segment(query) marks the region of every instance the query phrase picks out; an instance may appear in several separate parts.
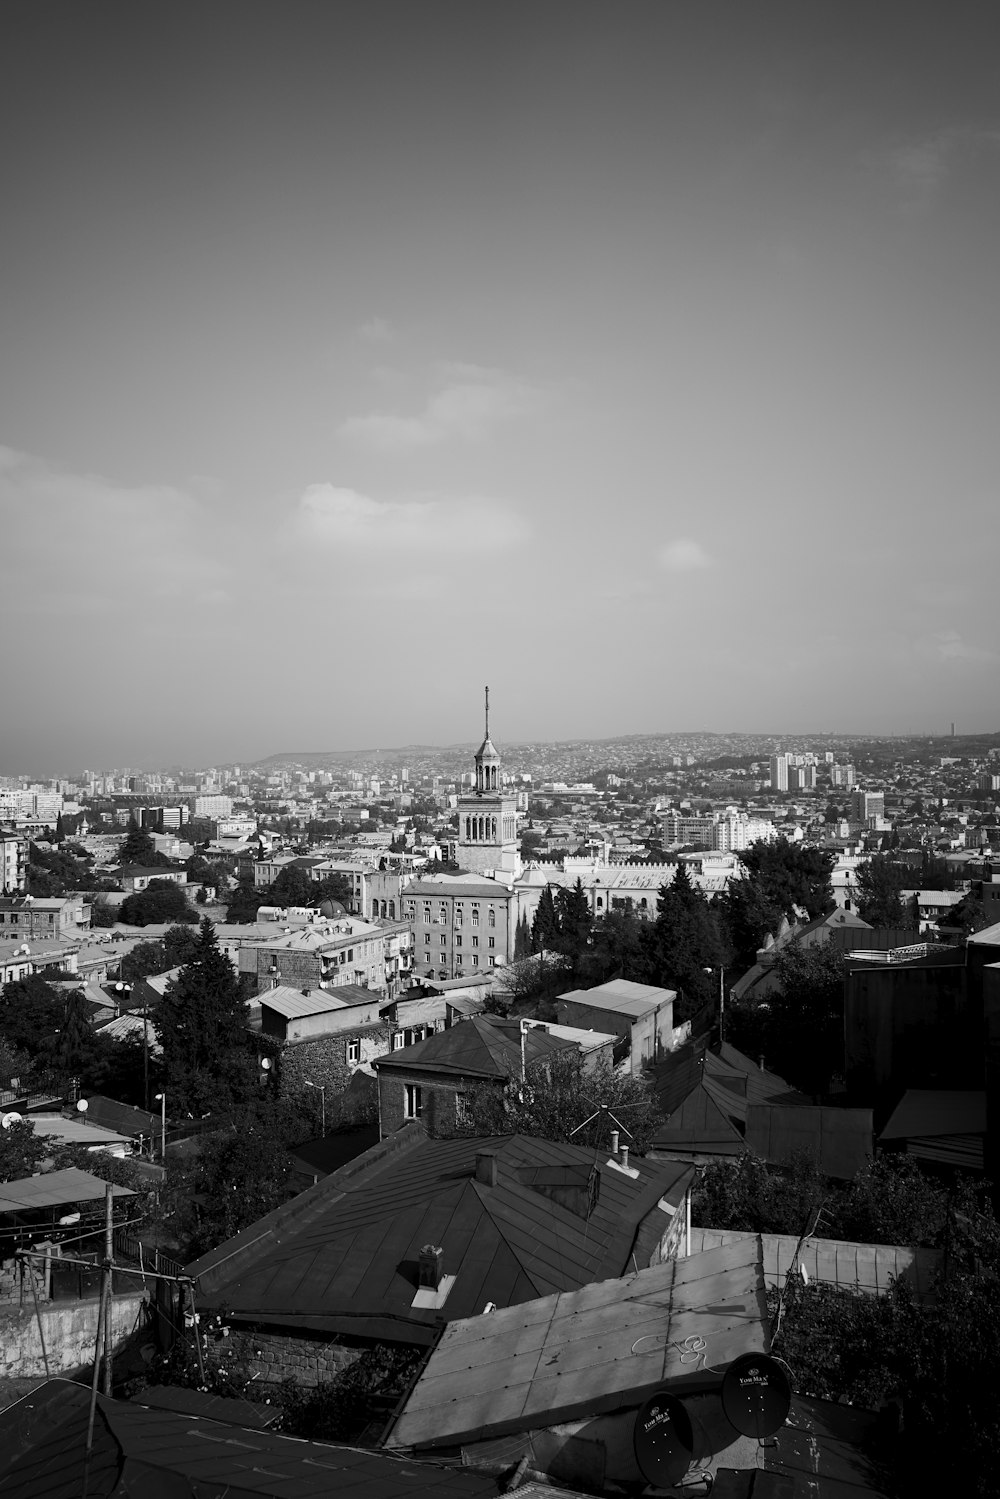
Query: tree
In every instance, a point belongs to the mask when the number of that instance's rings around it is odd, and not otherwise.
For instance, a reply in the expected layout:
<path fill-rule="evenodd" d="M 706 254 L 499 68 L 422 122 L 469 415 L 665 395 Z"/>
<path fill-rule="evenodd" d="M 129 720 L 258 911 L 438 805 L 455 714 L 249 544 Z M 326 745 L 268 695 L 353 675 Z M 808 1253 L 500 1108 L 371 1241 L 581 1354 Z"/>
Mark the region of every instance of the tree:
<path fill-rule="evenodd" d="M 163 1050 L 163 1066 L 176 1108 L 198 1114 L 208 1111 L 231 1110 L 252 1100 L 258 1085 L 253 1036 L 246 1024 L 246 1011 L 235 970 L 226 955 L 219 950 L 213 925 L 206 917 L 200 924 L 196 953 L 168 985 L 152 1021 Z"/>
<path fill-rule="evenodd" d="M 592 920 L 590 905 L 580 877 L 572 888 L 560 888 L 555 898 L 555 902 L 559 931 L 555 945 L 567 956 L 576 961 L 585 952 L 589 944 Z"/>
<path fill-rule="evenodd" d="M 35 1125 L 29 1120 L 13 1121 L 0 1131 L 0 1182 L 8 1182 L 22 1179 L 36 1174 L 45 1158 L 51 1153 L 48 1140 L 35 1135 Z"/>
<path fill-rule="evenodd" d="M 0 995 L 0 1033 L 10 1046 L 24 1050 L 35 1062 L 46 1053 L 62 1023 L 64 1004 L 58 992 L 39 975 L 34 974 L 25 978 L 8 982 Z"/>
<path fill-rule="evenodd" d="M 781 951 L 775 967 L 780 987 L 765 1000 L 749 1005 L 729 1005 L 725 1030 L 733 1044 L 753 1056 L 764 1055 L 770 1066 L 791 1084 L 814 1096 L 828 1093 L 833 1075 L 842 1070 L 844 1062 L 843 999 L 845 963 L 843 953 L 830 942 L 810 947 L 794 941 Z"/>
<path fill-rule="evenodd" d="M 557 1053 L 546 1061 L 532 1064 L 527 1070 L 525 1085 L 513 1076 L 503 1088 L 486 1082 L 467 1095 L 466 1120 L 455 1132 L 466 1135 L 502 1135 L 519 1133 L 557 1141 L 570 1141 L 596 1148 L 608 1149 L 610 1128 L 616 1127 L 600 1111 L 603 1104 L 631 1134 L 622 1140 L 641 1155 L 649 1148 L 660 1118 L 652 1088 L 646 1080 L 617 1072 L 606 1064 L 587 1071 L 576 1048 Z M 591 1114 L 599 1115 L 589 1128 L 573 1134 Z"/>
<path fill-rule="evenodd" d="M 97 929 L 105 929 L 114 926 L 118 918 L 117 909 L 104 899 L 99 898 L 91 905 L 91 927 Z"/>
<path fill-rule="evenodd" d="M 796 906 L 804 908 L 810 919 L 825 914 L 834 905 L 831 877 L 835 856 L 829 851 L 805 847 L 781 837 L 772 842 L 757 841 L 739 855 L 750 880 L 757 884 L 767 899 L 785 915 L 791 917 Z"/>
<path fill-rule="evenodd" d="M 185 893 L 177 884 L 170 880 L 152 879 L 144 890 L 127 897 L 119 907 L 119 920 L 126 924 L 142 927 L 165 922 L 181 922 L 192 923 L 197 921 L 197 915 L 188 902 Z"/>
<path fill-rule="evenodd" d="M 175 967 L 179 967 L 191 961 L 194 957 L 198 947 L 198 935 L 189 924 L 177 924 L 169 928 L 164 934 L 162 941 L 165 959 L 165 971 Z"/>
<path fill-rule="evenodd" d="M 132 819 L 125 838 L 119 846 L 117 858 L 122 867 L 133 865 L 148 868 L 169 865 L 170 861 L 157 851 L 152 837 L 145 829 L 139 827 Z"/>
<path fill-rule="evenodd" d="M 532 948 L 535 952 L 556 948 L 560 934 L 560 923 L 551 887 L 546 885 L 542 892 L 534 915 L 531 934 Z"/>
<path fill-rule="evenodd" d="M 859 863 L 855 871 L 855 884 L 858 914 L 864 920 L 875 927 L 900 927 L 907 924 L 907 918 L 899 892 L 914 882 L 914 870 L 886 855 L 876 855 Z"/>
<path fill-rule="evenodd" d="M 146 977 L 162 973 L 168 970 L 170 965 L 162 942 L 141 942 L 122 958 L 119 967 L 120 978 L 126 983 L 135 983 Z"/>
<path fill-rule="evenodd" d="M 237 1234 L 291 1196 L 292 1165 L 285 1143 L 271 1128 L 243 1120 L 238 1128 L 210 1137 L 203 1145 L 193 1185 L 198 1199 L 197 1222 L 192 1225 L 188 1254 L 197 1257 Z"/>
<path fill-rule="evenodd" d="M 526 912 L 522 911 L 515 928 L 514 959 L 516 961 L 529 955 L 531 951 L 531 935 Z"/>
<path fill-rule="evenodd" d="M 66 999 L 62 1023 L 53 1051 L 53 1061 L 66 1077 L 82 1072 L 93 1059 L 97 1049 L 97 1039 L 91 1026 L 86 1001 L 79 990 L 73 990 Z"/>
<path fill-rule="evenodd" d="M 713 970 L 724 964 L 728 955 L 726 942 L 716 914 L 709 905 L 704 893 L 693 885 L 686 865 L 682 861 L 677 867 L 673 882 L 662 886 L 657 897 L 657 917 L 653 928 L 651 949 L 657 983 L 678 990 L 679 996 L 674 1020 L 681 1021 L 690 1018 L 713 1000 L 715 992 Z"/>

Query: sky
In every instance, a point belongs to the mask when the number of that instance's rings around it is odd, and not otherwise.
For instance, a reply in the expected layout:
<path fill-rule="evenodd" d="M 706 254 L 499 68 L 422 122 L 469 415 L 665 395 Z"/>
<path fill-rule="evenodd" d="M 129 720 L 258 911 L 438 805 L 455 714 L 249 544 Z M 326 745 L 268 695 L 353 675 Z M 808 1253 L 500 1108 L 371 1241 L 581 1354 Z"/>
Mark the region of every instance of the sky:
<path fill-rule="evenodd" d="M 692 731 L 895 733 L 1000 729 L 997 541 L 1000 530 L 1000 19 L 983 4 L 592 3 L 177 0 L 168 5 L 7 0 L 0 120 L 0 774 L 249 761 L 272 753 L 475 740 L 487 682 L 498 742 Z"/>

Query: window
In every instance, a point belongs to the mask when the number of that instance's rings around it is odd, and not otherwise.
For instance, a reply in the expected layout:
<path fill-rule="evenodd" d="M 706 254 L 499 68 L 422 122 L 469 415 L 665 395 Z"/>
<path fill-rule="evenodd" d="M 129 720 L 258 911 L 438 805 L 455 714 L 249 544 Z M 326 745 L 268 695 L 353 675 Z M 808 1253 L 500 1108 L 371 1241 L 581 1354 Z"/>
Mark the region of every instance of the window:
<path fill-rule="evenodd" d="M 473 947 L 479 947 L 479 940 L 478 936 L 474 935 L 472 939 L 472 943 Z"/>
<path fill-rule="evenodd" d="M 422 1097 L 421 1088 L 414 1084 L 405 1084 L 404 1089 L 404 1119 L 410 1120 L 419 1119 L 422 1113 Z"/>
<path fill-rule="evenodd" d="M 492 968 L 496 966 L 496 960 L 494 955 L 490 955 L 489 960 L 489 966 Z"/>
<path fill-rule="evenodd" d="M 479 959 L 477 955 L 472 955 L 472 966 L 477 967 L 479 963 Z"/>
<path fill-rule="evenodd" d="M 359 1038 L 349 1039 L 347 1043 L 347 1051 L 346 1055 L 348 1064 L 356 1064 L 360 1063 L 361 1057 L 361 1043 Z"/>
<path fill-rule="evenodd" d="M 448 907 L 446 902 L 440 902 L 440 919 L 442 923 L 447 923 L 448 917 Z"/>
<path fill-rule="evenodd" d="M 425 902 L 423 908 L 423 920 L 425 924 L 430 924 L 432 919 L 431 914 L 431 907 L 430 902 Z"/>
<path fill-rule="evenodd" d="M 392 1037 L 392 1050 L 402 1049 L 405 1044 L 405 1039 L 402 1032 L 395 1032 Z"/>
<path fill-rule="evenodd" d="M 456 925 L 463 925 L 463 906 L 456 904 L 455 908 L 454 919 Z"/>
<path fill-rule="evenodd" d="M 480 922 L 480 914 L 478 905 L 473 905 L 471 918 L 473 926 L 478 926 Z"/>
<path fill-rule="evenodd" d="M 491 935 L 488 940 L 488 944 L 491 949 L 495 947 L 495 938 Z"/>
<path fill-rule="evenodd" d="M 431 936 L 429 932 L 424 934 L 424 939 L 425 945 L 429 945 L 431 940 Z"/>
<path fill-rule="evenodd" d="M 490 908 L 488 915 L 488 925 L 491 927 L 495 927 L 496 923 L 496 915 L 494 909 Z"/>
<path fill-rule="evenodd" d="M 445 948 L 447 944 L 447 937 L 445 933 L 442 933 L 440 937 L 440 945 Z"/>
<path fill-rule="evenodd" d="M 455 938 L 455 944 L 456 948 L 461 948 L 462 944 L 462 936 L 458 934 Z"/>

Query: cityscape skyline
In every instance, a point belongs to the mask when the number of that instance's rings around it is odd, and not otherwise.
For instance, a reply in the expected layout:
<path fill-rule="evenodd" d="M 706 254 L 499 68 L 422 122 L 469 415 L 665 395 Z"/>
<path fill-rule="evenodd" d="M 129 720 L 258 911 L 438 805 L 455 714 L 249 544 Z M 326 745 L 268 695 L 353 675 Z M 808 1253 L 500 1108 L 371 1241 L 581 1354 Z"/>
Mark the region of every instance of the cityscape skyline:
<path fill-rule="evenodd" d="M 471 9 L 452 3 L 275 6 L 223 0 L 199 12 L 57 3 L 9 7 L 10 78 L 0 103 L 0 162 L 7 214 L 0 288 L 0 604 L 3 773 L 116 762 L 141 767 L 265 759 L 288 745 L 455 745 L 475 738 L 480 681 L 491 681 L 498 739 L 517 742 L 734 732 L 732 723 L 838 723 L 837 735 L 947 734 L 951 722 L 995 731 L 1000 642 L 994 611 L 1000 368 L 1000 110 L 995 99 L 993 15 L 963 0 L 946 14 L 894 0 L 872 8 L 632 4 L 625 13 L 587 2 Z"/>

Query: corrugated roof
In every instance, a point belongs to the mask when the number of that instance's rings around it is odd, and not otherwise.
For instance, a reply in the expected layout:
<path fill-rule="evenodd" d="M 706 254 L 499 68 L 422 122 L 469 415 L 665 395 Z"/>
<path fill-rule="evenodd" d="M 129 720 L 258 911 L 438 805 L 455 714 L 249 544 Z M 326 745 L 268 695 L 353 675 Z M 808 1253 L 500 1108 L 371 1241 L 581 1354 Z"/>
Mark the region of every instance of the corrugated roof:
<path fill-rule="evenodd" d="M 800 1099 L 779 1076 L 758 1068 L 749 1058 L 727 1043 L 723 1043 L 720 1056 L 696 1043 L 683 1046 L 654 1069 L 654 1091 L 665 1122 L 657 1128 L 653 1144 L 654 1151 L 681 1152 L 693 1155 L 736 1155 L 745 1149 L 744 1136 L 748 1105 L 759 1102 Z"/>
<path fill-rule="evenodd" d="M 719 1379 L 716 1371 L 744 1352 L 766 1351 L 768 1344 L 765 1292 L 760 1243 L 752 1239 L 680 1261 L 669 1261 L 623 1279 L 615 1279 L 448 1325 L 388 1437 L 388 1446 L 422 1449 L 450 1447 L 637 1406 L 655 1390 L 681 1381 L 691 1389 Z"/>
<path fill-rule="evenodd" d="M 286 1018 L 305 1017 L 342 1009 L 348 1007 L 346 1000 L 337 996 L 336 990 L 313 989 L 307 992 L 288 986 L 278 986 L 272 989 L 263 991 L 257 998 L 261 1006 L 269 1008 Z"/>
<path fill-rule="evenodd" d="M 103 1200 L 106 1194 L 106 1183 L 92 1174 L 77 1168 L 69 1168 L 0 1184 L 0 1212 L 23 1211 L 67 1204 L 79 1201 Z M 116 1185 L 112 1187 L 114 1196 L 135 1195 L 130 1189 Z"/>
<path fill-rule="evenodd" d="M 528 1170 L 565 1168 L 568 1185 L 573 1171 L 594 1166 L 594 1152 L 582 1147 L 521 1136 L 432 1140 L 415 1136 L 411 1147 L 386 1155 L 386 1144 L 333 1175 L 193 1265 L 201 1305 L 226 1305 L 230 1313 L 265 1322 L 369 1334 L 376 1321 L 384 1336 L 427 1342 L 441 1320 L 471 1315 L 491 1301 L 502 1307 L 620 1274 L 628 1263 L 640 1226 L 653 1213 L 666 1234 L 672 1216 L 656 1206 L 663 1196 L 678 1205 L 691 1176 L 684 1166 L 639 1160 L 635 1179 L 597 1159 L 601 1192 L 590 1218 L 582 1217 L 525 1179 Z M 444 1273 L 457 1276 L 442 1312 L 413 1307 L 420 1248 L 429 1243 L 444 1247 Z M 497 1185 L 492 1187 L 475 1180 L 475 1158 L 484 1149 L 497 1154 Z"/>
<path fill-rule="evenodd" d="M 868 1294 L 886 1294 L 895 1279 L 907 1282 L 920 1300 L 926 1300 L 932 1292 L 934 1277 L 940 1265 L 941 1257 L 938 1251 L 931 1249 L 866 1244 L 844 1241 L 808 1238 L 803 1241 L 796 1257 L 799 1240 L 794 1236 L 760 1234 L 764 1278 L 768 1287 L 781 1288 L 790 1270 L 803 1265 L 810 1280 Z M 741 1232 L 691 1227 L 691 1255 L 747 1240 L 756 1240 L 759 1236 Z"/>
<path fill-rule="evenodd" d="M 230 1498 L 325 1499 L 335 1492 L 339 1499 L 482 1499 L 498 1492 L 496 1479 L 361 1448 L 306 1441 L 266 1431 L 240 1429 L 193 1415 L 120 1402 L 98 1395 L 90 1490 L 94 1495 L 141 1494 L 147 1499 L 178 1499 L 184 1494 L 226 1495 Z M 51 1380 L 0 1414 L 0 1487 L 6 1499 L 80 1499 L 90 1390 L 65 1380 Z"/>
<path fill-rule="evenodd" d="M 108 1146 L 128 1142 L 129 1137 L 98 1125 L 91 1125 L 85 1122 L 84 1116 L 69 1118 L 59 1114 L 31 1114 L 36 1136 L 61 1140 L 71 1144 Z"/>

